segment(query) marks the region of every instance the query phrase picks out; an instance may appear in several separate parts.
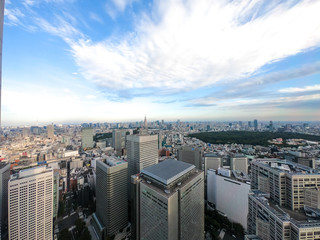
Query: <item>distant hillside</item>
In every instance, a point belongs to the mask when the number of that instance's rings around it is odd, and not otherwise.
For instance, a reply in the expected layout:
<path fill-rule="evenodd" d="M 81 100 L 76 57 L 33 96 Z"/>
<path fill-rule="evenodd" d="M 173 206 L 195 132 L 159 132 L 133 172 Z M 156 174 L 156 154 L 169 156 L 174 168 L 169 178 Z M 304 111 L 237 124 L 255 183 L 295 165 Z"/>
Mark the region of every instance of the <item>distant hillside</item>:
<path fill-rule="evenodd" d="M 320 141 L 320 136 L 317 136 L 297 133 L 275 132 L 277 133 L 269 132 L 260 132 L 238 131 L 227 131 L 223 132 L 207 132 L 191 134 L 190 133 L 189 137 L 194 137 L 207 143 L 218 144 L 222 144 L 233 143 L 242 144 L 259 145 L 266 146 L 271 144 L 267 141 L 277 138 L 282 138 L 283 140 L 288 139 L 303 139 L 311 141 Z"/>

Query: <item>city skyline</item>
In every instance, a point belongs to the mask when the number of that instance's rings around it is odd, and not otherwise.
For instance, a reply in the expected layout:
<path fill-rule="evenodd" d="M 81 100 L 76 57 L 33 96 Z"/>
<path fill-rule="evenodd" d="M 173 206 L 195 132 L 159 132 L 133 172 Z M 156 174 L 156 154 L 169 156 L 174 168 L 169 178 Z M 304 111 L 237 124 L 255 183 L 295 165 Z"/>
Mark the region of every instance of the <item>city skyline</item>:
<path fill-rule="evenodd" d="M 136 121 L 146 115 L 150 120 L 226 120 L 245 119 L 296 121 L 315 121 L 320 119 L 320 112 L 316 110 L 320 103 L 320 36 L 319 1 L 284 1 L 271 4 L 267 1 L 191 1 L 155 1 L 121 0 L 87 2 L 74 0 L 6 0 L 3 43 L 2 125 L 15 125 L 45 123 Z"/>

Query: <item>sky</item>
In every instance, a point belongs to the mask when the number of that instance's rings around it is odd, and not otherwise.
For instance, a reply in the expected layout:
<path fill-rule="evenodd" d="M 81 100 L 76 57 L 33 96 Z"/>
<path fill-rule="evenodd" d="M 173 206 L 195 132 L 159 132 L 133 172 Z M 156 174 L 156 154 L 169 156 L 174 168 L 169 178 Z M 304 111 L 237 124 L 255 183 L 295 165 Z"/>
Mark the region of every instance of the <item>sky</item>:
<path fill-rule="evenodd" d="M 4 24 L 2 71 L 2 125 L 16 125 L 44 123 L 115 122 L 143 120 L 145 114 L 149 121 L 160 120 L 170 121 L 179 119 L 183 121 L 210 120 L 218 121 L 239 120 L 320 121 L 320 1 L 314 0 L 213 0 L 108 0 L 6 0 Z"/>

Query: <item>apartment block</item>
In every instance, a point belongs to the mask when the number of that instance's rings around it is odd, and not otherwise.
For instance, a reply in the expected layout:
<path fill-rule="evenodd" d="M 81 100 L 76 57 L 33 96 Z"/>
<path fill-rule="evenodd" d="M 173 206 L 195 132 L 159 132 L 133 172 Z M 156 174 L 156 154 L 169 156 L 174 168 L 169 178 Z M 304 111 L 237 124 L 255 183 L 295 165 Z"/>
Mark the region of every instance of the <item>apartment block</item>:
<path fill-rule="evenodd" d="M 48 240 L 53 238 L 53 173 L 52 169 L 49 169 L 44 166 L 29 169 L 21 170 L 18 174 L 11 176 L 13 177 L 9 180 L 8 191 L 8 209 L 9 217 L 8 221 L 9 227 L 9 240 L 34 239 Z"/>
<path fill-rule="evenodd" d="M 296 163 L 290 161 L 275 159 L 259 159 L 251 163 L 251 189 L 257 189 L 270 194 L 270 197 L 273 201 L 281 206 L 285 206 L 293 210 L 300 210 L 304 209 L 304 197 L 306 189 L 313 189 L 316 187 L 320 187 L 320 175 L 318 170 Z"/>

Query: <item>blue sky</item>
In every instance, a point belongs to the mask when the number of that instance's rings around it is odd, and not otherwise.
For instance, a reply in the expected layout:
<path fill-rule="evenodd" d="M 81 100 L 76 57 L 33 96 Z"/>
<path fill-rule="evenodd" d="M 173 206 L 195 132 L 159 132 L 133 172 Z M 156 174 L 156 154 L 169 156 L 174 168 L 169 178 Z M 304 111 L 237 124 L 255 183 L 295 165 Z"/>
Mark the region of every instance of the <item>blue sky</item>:
<path fill-rule="evenodd" d="M 146 113 L 149 120 L 249 120 L 253 119 L 266 120 L 314 121 L 320 119 L 320 1 L 314 1 L 236 0 L 157 0 L 153 1 L 131 0 L 6 0 L 3 47 L 3 86 L 2 113 L 3 125 L 15 125 L 49 123 L 136 121 L 143 119 Z"/>

